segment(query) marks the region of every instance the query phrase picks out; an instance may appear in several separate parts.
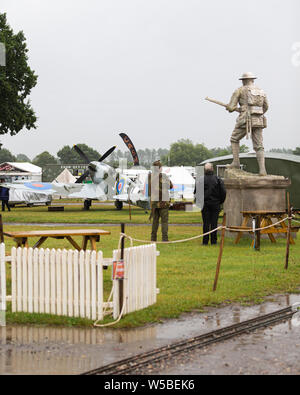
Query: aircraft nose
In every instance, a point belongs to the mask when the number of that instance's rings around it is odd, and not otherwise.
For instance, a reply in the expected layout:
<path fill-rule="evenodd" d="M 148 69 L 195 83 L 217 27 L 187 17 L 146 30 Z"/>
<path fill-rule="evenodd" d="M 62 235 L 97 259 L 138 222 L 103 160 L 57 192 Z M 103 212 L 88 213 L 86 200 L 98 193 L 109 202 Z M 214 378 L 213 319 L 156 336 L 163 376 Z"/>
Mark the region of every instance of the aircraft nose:
<path fill-rule="evenodd" d="M 95 172 L 96 170 L 96 165 L 92 163 L 90 163 L 88 167 L 89 169 L 90 170 Z"/>

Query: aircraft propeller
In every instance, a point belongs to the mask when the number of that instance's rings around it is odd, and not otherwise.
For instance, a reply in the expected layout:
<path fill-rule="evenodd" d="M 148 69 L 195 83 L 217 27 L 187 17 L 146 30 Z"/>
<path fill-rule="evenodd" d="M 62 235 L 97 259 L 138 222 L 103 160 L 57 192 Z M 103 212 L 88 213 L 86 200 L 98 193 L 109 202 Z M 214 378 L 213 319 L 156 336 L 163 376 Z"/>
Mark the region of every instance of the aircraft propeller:
<path fill-rule="evenodd" d="M 76 145 L 73 146 L 73 147 L 78 154 L 83 158 L 86 164 L 89 164 L 90 162 L 90 161 L 86 154 Z M 98 162 L 102 162 L 103 161 L 115 150 L 116 146 L 114 146 L 111 148 L 102 155 L 98 160 Z M 85 178 L 89 176 L 90 172 L 90 169 L 89 169 L 75 181 L 77 182 L 75 183 L 82 183 Z"/>

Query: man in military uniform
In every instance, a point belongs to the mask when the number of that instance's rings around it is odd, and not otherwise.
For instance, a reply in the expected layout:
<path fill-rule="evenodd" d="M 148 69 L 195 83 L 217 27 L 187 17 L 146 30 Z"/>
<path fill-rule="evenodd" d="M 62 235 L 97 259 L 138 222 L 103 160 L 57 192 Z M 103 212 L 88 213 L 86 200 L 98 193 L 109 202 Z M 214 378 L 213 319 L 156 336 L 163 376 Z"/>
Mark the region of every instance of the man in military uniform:
<path fill-rule="evenodd" d="M 153 163 L 152 173 L 153 174 L 149 173 L 148 184 L 148 189 L 151 202 L 151 217 L 153 221 L 152 226 L 151 241 L 157 241 L 157 233 L 159 225 L 159 218 L 161 218 L 162 237 L 162 241 L 167 242 L 168 240 L 168 221 L 170 202 L 169 190 L 173 188 L 173 185 L 166 174 L 162 173 L 162 163 L 158 160 Z"/>
<path fill-rule="evenodd" d="M 233 155 L 233 163 L 228 167 L 240 168 L 239 153 L 239 141 L 245 136 L 250 134 L 251 136 L 259 167 L 259 174 L 262 176 L 266 175 L 264 152 L 262 130 L 267 127 L 266 125 L 266 119 L 264 115 L 268 109 L 268 101 L 266 95 L 262 89 L 253 84 L 256 78 L 252 73 L 247 72 L 239 79 L 243 81 L 243 86 L 239 88 L 234 92 L 230 101 L 226 108 L 230 112 L 236 111 L 241 112 L 236 122 L 236 125 L 231 137 L 231 143 Z"/>

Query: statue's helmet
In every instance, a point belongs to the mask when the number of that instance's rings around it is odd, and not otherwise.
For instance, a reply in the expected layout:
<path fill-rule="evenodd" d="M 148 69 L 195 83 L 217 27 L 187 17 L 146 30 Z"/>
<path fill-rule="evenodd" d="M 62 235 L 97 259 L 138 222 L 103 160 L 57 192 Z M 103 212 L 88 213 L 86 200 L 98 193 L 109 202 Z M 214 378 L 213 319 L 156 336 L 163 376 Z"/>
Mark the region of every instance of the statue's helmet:
<path fill-rule="evenodd" d="M 244 73 L 240 79 L 241 80 L 253 79 L 257 79 L 257 77 L 251 72 L 248 72 Z"/>

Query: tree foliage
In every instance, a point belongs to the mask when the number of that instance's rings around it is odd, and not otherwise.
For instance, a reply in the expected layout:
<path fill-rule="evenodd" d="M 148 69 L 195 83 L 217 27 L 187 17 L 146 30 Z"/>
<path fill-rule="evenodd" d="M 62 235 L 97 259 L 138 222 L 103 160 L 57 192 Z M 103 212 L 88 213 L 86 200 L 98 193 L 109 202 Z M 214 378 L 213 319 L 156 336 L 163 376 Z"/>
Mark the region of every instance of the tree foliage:
<path fill-rule="evenodd" d="M 45 151 L 40 154 L 36 156 L 33 160 L 33 164 L 34 164 L 37 166 L 43 167 L 43 166 L 51 164 L 58 164 L 58 160 L 47 151 Z"/>
<path fill-rule="evenodd" d="M 37 118 L 28 98 L 32 88 L 37 84 L 37 76 L 33 70 L 29 67 L 28 62 L 26 40 L 22 30 L 15 35 L 7 22 L 6 14 L 0 14 L 0 41 L 5 45 L 6 55 L 6 66 L 0 66 L 0 134 L 8 134 L 15 135 L 25 127 L 27 129 L 36 128 L 36 122 Z"/>
<path fill-rule="evenodd" d="M 62 149 L 57 152 L 57 155 L 59 159 L 61 164 L 86 164 L 85 160 L 77 153 L 73 147 L 68 146 L 64 146 Z M 89 161 L 98 161 L 101 156 L 99 152 L 85 144 L 77 144 L 77 145 L 84 153 L 89 159 Z"/>
<path fill-rule="evenodd" d="M 293 152 L 294 155 L 300 155 L 300 147 L 296 147 L 296 148 Z"/>
<path fill-rule="evenodd" d="M 0 163 L 9 162 L 16 162 L 16 157 L 7 149 L 4 148 L 0 150 Z"/>

